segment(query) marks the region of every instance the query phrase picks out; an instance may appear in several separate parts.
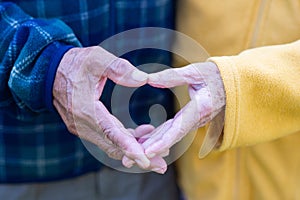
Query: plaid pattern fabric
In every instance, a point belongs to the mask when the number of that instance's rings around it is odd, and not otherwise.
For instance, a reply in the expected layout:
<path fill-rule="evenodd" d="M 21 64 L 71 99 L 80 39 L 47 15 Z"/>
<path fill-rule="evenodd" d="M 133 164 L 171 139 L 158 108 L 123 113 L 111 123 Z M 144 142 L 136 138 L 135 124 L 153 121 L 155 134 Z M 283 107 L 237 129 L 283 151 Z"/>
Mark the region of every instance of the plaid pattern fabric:
<path fill-rule="evenodd" d="M 47 108 L 47 95 L 51 97 L 51 90 L 47 90 L 47 85 L 54 77 L 49 75 L 51 66 L 55 68 L 64 52 L 73 46 L 86 46 L 97 45 L 108 37 L 120 32 L 133 28 L 151 26 L 173 28 L 174 24 L 173 5 L 173 0 L 101 0 L 97 1 L 91 0 L 17 0 L 13 1 L 0 1 L 0 33 L 1 37 L 0 48 L 0 177 L 1 183 L 26 182 L 34 182 L 54 180 L 76 176 L 91 171 L 99 169 L 102 165 L 89 154 L 79 139 L 69 133 L 56 112 L 50 112 Z M 138 124 L 149 123 L 148 111 L 150 106 L 157 103 L 162 105 L 168 110 L 168 116 L 172 116 L 172 94 L 167 90 L 156 89 L 144 86 L 137 92 L 130 105 L 132 117 Z M 170 65 L 170 54 L 166 52 L 159 52 L 149 49 L 129 53 L 123 56 L 135 65 L 147 63 L 159 63 Z M 110 110 L 111 93 L 114 87 L 113 82 L 107 82 L 101 99 Z M 163 36 L 154 36 L 150 38 L 137 38 L 137 40 L 153 40 L 158 43 L 169 45 L 167 38 Z M 123 44 L 119 44 L 121 49 Z"/>

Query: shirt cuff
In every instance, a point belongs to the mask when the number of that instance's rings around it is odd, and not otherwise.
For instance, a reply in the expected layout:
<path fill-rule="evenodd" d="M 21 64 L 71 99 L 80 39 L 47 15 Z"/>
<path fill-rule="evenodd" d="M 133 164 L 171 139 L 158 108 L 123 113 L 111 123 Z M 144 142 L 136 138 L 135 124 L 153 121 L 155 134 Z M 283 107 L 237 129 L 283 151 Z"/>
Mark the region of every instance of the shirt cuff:
<path fill-rule="evenodd" d="M 54 81 L 57 69 L 62 58 L 67 51 L 74 47 L 74 46 L 60 44 L 58 45 L 51 44 L 51 47 L 48 48 L 48 51 L 52 51 L 53 53 L 51 57 L 50 63 L 49 66 L 46 76 L 45 83 L 45 97 L 44 97 L 46 108 L 51 111 L 55 111 L 55 109 L 53 105 L 53 93 L 52 93 Z"/>

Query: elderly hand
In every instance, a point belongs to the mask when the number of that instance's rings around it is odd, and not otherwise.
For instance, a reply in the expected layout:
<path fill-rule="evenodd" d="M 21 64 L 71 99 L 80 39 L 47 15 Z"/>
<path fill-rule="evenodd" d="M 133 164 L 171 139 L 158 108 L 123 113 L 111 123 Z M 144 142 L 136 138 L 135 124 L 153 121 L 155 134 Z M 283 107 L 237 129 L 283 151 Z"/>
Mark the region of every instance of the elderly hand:
<path fill-rule="evenodd" d="M 178 142 L 187 134 L 192 130 L 203 126 L 216 116 L 225 106 L 225 93 L 222 80 L 217 67 L 214 63 L 207 62 L 205 63 L 199 63 L 191 64 L 185 67 L 165 70 L 157 73 L 150 74 L 149 77 L 148 83 L 154 87 L 169 88 L 181 85 L 188 84 L 189 88 L 189 92 L 191 100 L 176 114 L 174 118 L 167 121 L 151 132 L 151 136 L 142 144 L 145 149 L 145 152 L 148 158 L 152 158 L 169 150 L 174 144 Z M 218 134 L 214 136 L 218 138 L 221 132 L 220 129 Z"/>
<path fill-rule="evenodd" d="M 150 166 L 150 160 L 144 155 L 144 150 L 128 129 L 124 128 L 121 122 L 112 115 L 99 100 L 107 78 L 118 84 L 129 87 L 138 87 L 144 85 L 147 81 L 148 75 L 140 71 L 125 60 L 118 58 L 100 47 L 96 46 L 85 48 L 73 48 L 66 53 L 61 61 L 57 71 L 53 87 L 54 105 L 61 116 L 69 131 L 79 137 L 95 144 L 108 154 L 112 158 L 121 160 L 125 157 L 136 162 L 141 168 L 146 169 Z"/>
<path fill-rule="evenodd" d="M 146 125 L 141 125 L 139 126 L 135 129 L 129 129 L 129 130 L 134 137 L 136 138 L 141 145 L 145 142 L 147 138 L 151 137 L 151 133 L 155 128 L 155 127 L 149 124 L 144 124 Z M 161 157 L 168 155 L 169 151 L 167 151 L 162 154 L 154 157 L 150 159 L 150 166 L 145 170 L 148 170 L 156 172 L 162 174 L 166 172 L 167 168 L 167 164 L 163 158 Z M 124 156 L 122 160 L 123 165 L 128 168 L 131 168 L 135 163 L 134 161 L 130 159 L 126 156 Z"/>

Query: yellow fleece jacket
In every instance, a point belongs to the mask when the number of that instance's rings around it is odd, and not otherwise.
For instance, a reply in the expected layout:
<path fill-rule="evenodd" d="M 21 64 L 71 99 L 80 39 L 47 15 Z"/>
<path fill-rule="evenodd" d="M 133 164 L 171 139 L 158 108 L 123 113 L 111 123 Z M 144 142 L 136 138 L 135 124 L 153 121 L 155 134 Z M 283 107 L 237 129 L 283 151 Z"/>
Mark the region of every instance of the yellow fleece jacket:
<path fill-rule="evenodd" d="M 220 70 L 226 92 L 225 126 L 221 146 L 203 159 L 199 159 L 198 155 L 205 132 L 204 128 L 199 129 L 194 141 L 188 150 L 177 162 L 180 186 L 189 200 L 257 199 L 281 199 L 300 199 L 300 40 L 300 11 L 300 0 L 253 0 L 249 1 L 241 0 L 212 0 L 208 1 L 200 0 L 179 0 L 177 4 L 177 29 L 195 39 L 206 49 L 211 56 L 210 60 L 216 63 Z M 179 41 L 174 47 L 181 45 Z"/>

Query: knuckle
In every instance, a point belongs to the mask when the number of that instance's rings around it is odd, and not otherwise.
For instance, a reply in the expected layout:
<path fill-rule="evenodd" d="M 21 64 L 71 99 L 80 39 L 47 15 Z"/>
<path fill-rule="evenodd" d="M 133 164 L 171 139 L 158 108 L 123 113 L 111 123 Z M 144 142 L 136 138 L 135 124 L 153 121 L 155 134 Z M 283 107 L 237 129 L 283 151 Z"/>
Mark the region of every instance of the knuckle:
<path fill-rule="evenodd" d="M 127 69 L 129 65 L 130 67 L 131 65 L 132 64 L 128 61 L 122 58 L 118 58 L 118 57 L 113 61 L 112 68 L 113 66 L 113 70 L 115 70 L 117 72 L 122 72 L 123 69 Z"/>

